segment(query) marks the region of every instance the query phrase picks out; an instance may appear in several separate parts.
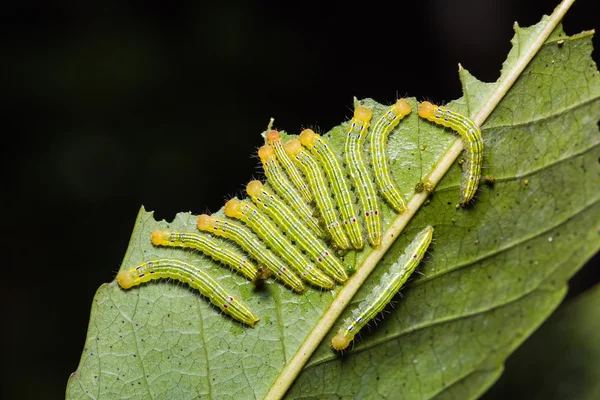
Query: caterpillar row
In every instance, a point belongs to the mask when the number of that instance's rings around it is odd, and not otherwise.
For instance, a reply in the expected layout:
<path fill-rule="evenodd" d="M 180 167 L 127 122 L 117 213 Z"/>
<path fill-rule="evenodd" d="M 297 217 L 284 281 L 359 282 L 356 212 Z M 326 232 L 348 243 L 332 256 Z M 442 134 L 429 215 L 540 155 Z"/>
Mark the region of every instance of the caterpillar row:
<path fill-rule="evenodd" d="M 408 99 L 400 99 L 372 123 L 373 112 L 370 108 L 357 104 L 352 119 L 346 126 L 344 151 L 341 155 L 336 153 L 326 138 L 309 129 L 304 130 L 298 138 L 284 143 L 278 131 L 267 128 L 265 144 L 258 151 L 268 185 L 256 180 L 249 183 L 246 189 L 248 200 L 231 199 L 224 207 L 225 216 L 199 215 L 197 222 L 198 232 L 153 231 L 150 240 L 156 246 L 192 248 L 229 267 L 249 280 L 257 282 L 273 276 L 298 294 L 304 292 L 307 285 L 327 290 L 348 280 L 348 273 L 339 256 L 350 249 L 362 251 L 366 240 L 373 248 L 381 245 L 382 231 L 380 200 L 386 201 L 399 215 L 407 210 L 407 204 L 389 171 L 386 149 L 387 137 L 413 109 Z M 119 272 L 116 279 L 124 290 L 153 279 L 170 278 L 184 282 L 196 289 L 224 312 L 240 322 L 253 327 L 259 319 L 243 302 L 237 300 L 205 272 L 194 266 L 174 259 L 158 259 Z M 431 241 L 433 227 L 428 227 L 417 236 L 404 255 L 384 276 L 374 292 L 355 310 L 335 337 L 332 346 L 338 350 L 343 350 L 362 326 L 378 314 L 414 271 Z M 483 148 L 480 130 L 470 119 L 448 109 L 424 102 L 419 105 L 418 113 L 420 117 L 454 130 L 461 136 L 465 144 L 466 160 L 460 194 L 460 205 L 465 206 L 474 198 L 480 178 Z M 369 155 L 370 165 L 365 162 L 365 154 Z"/>

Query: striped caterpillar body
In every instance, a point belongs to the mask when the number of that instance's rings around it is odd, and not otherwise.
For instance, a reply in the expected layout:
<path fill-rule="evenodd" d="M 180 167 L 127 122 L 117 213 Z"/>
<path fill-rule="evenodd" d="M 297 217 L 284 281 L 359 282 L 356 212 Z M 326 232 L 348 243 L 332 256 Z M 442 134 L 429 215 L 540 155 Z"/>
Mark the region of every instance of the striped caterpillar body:
<path fill-rule="evenodd" d="M 268 217 L 261 212 L 253 205 L 243 201 L 232 199 L 227 202 L 224 209 L 226 216 L 238 219 L 247 224 L 266 244 L 270 248 L 280 256 L 285 261 L 304 279 L 314 285 L 322 288 L 329 289 L 333 288 L 334 282 L 320 270 L 312 265 L 306 257 L 280 232 L 275 224 L 270 221 Z"/>
<path fill-rule="evenodd" d="M 344 350 L 354 338 L 357 333 L 371 320 L 379 314 L 401 288 L 419 264 L 427 250 L 432 239 L 433 227 L 428 226 L 418 234 L 405 250 L 404 254 L 390 268 L 388 272 L 383 275 L 379 283 L 358 307 L 351 312 L 351 316 L 344 321 L 336 336 L 332 340 L 331 345 L 336 350 Z"/>
<path fill-rule="evenodd" d="M 293 183 L 304 198 L 309 203 L 313 201 L 313 195 L 297 167 L 285 150 L 281 140 L 279 132 L 275 130 L 270 130 L 266 136 L 267 141 L 272 147 L 279 162 L 284 168 L 288 176 Z"/>
<path fill-rule="evenodd" d="M 208 256 L 229 266 L 243 274 L 248 280 L 255 281 L 257 278 L 258 270 L 257 266 L 242 253 L 229 244 L 223 241 L 206 234 L 174 232 L 156 230 L 151 233 L 151 240 L 154 245 L 159 246 L 180 247 L 191 248 L 199 251 Z"/>
<path fill-rule="evenodd" d="M 465 206 L 472 200 L 477 190 L 480 178 L 483 159 L 483 143 L 480 129 L 472 120 L 460 114 L 450 110 L 444 107 L 436 106 L 429 102 L 422 102 L 419 106 L 418 112 L 419 116 L 435 123 L 455 130 L 461 137 L 465 145 L 465 150 L 467 155 L 466 160 L 463 166 L 463 174 L 460 191 L 460 205 Z"/>
<path fill-rule="evenodd" d="M 273 148 L 269 145 L 265 145 L 258 149 L 258 154 L 263 166 L 264 173 L 267 178 L 269 183 L 273 188 L 287 203 L 292 208 L 311 230 L 315 232 L 319 237 L 324 238 L 327 236 L 325 232 L 319 224 L 317 219 L 313 215 L 313 210 L 306 202 L 302 196 L 288 179 L 281 167 L 274 153 Z"/>
<path fill-rule="evenodd" d="M 286 143 L 285 150 L 302 169 L 309 182 L 311 188 L 314 194 L 316 203 L 321 215 L 325 221 L 327 228 L 331 235 L 333 240 L 340 249 L 345 250 L 350 247 L 350 243 L 341 225 L 334 205 L 331 196 L 328 192 L 328 186 L 321 170 L 315 159 L 305 150 L 296 138 Z"/>
<path fill-rule="evenodd" d="M 388 136 L 413 109 L 408 99 L 399 99 L 370 127 L 373 111 L 355 100 L 356 108 L 346 130 L 342 161 L 326 139 L 309 129 L 303 130 L 298 139 L 293 139 L 283 145 L 279 132 L 268 127 L 265 137 L 267 143 L 257 151 L 269 183 L 265 186 L 259 181 L 251 181 L 245 189 L 252 202 L 232 199 L 224 207 L 225 219 L 202 214 L 197 219 L 197 228 L 212 235 L 158 230 L 152 231 L 151 240 L 154 245 L 195 249 L 237 271 L 253 282 L 268 278 L 271 273 L 296 292 L 301 293 L 306 290 L 305 282 L 322 289 L 333 289 L 336 282 L 342 284 L 348 280 L 348 273 L 344 265 L 330 248 L 342 252 L 351 248 L 361 250 L 365 246 L 361 221 L 365 223 L 368 242 L 374 247 L 381 246 L 382 226 L 378 193 L 399 213 L 406 212 L 407 206 L 390 173 L 386 148 Z M 429 226 L 418 234 L 399 259 L 382 278 L 379 284 L 351 314 L 332 340 L 332 347 L 337 350 L 344 350 L 363 327 L 381 312 L 418 266 L 432 240 L 433 228 Z M 236 320 L 253 327 L 259 319 L 244 304 L 237 301 L 202 270 L 184 262 L 171 259 L 157 259 L 120 272 L 116 278 L 123 290 L 157 278 L 171 278 L 187 283 Z M 461 186 L 460 203 L 463 207 L 473 199 L 480 179 L 483 147 L 481 133 L 477 125 L 468 118 L 445 108 L 424 102 L 419 105 L 418 113 L 420 117 L 457 131 L 465 144 L 466 158 Z M 431 192 L 434 188 L 433 181 L 425 180 L 414 189 Z M 369 136 L 369 166 L 364 161 L 364 142 Z M 331 239 L 329 246 L 322 239 Z M 235 242 L 236 246 L 220 238 Z"/>
<path fill-rule="evenodd" d="M 380 192 L 387 201 L 399 214 L 406 210 L 406 205 L 404 200 L 393 181 L 388 168 L 387 156 L 385 147 L 389 133 L 395 128 L 402 119 L 412 111 L 412 107 L 407 99 L 400 99 L 384 113 L 374 125 L 369 135 L 370 141 L 370 155 L 376 182 Z"/>
<path fill-rule="evenodd" d="M 120 271 L 117 276 L 117 280 L 119 284 L 123 289 L 127 289 L 155 279 L 170 278 L 186 283 L 206 297 L 216 306 L 236 320 L 253 327 L 259 319 L 245 304 L 237 300 L 213 279 L 203 271 L 190 264 L 178 260 L 168 259 L 160 259 L 149 261 L 127 270 Z"/>
<path fill-rule="evenodd" d="M 264 187 L 260 181 L 254 180 L 249 183 L 246 190 L 252 201 L 274 221 L 287 236 L 290 236 L 294 243 L 299 247 L 326 273 L 340 283 L 347 281 L 347 275 L 341 261 L 334 255 L 332 251 L 326 248 L 325 244 L 321 241 L 298 219 L 293 210 L 282 201 Z"/>
<path fill-rule="evenodd" d="M 204 214 L 198 217 L 197 226 L 199 230 L 209 232 L 214 234 L 231 240 L 237 244 L 253 258 L 273 272 L 275 275 L 296 292 L 304 292 L 306 289 L 301 279 L 293 273 L 282 260 L 266 247 L 264 243 L 251 231 L 240 223 L 231 220 L 218 218 Z"/>
<path fill-rule="evenodd" d="M 353 119 L 350 122 L 346 137 L 344 153 L 346 165 L 358 195 L 366 225 L 369 241 L 375 248 L 381 244 L 382 229 L 377 196 L 374 184 L 368 173 L 363 157 L 363 145 L 372 116 L 372 110 L 366 107 L 358 105 L 355 110 Z"/>
<path fill-rule="evenodd" d="M 329 181 L 343 219 L 343 223 L 352 245 L 356 249 L 361 249 L 364 247 L 361 225 L 355 210 L 352 193 L 345 179 L 345 173 L 339 163 L 336 156 L 331 149 L 324 138 L 309 129 L 305 129 L 300 135 L 299 139 L 302 145 L 309 149 L 311 153 L 319 160 L 324 170 Z"/>

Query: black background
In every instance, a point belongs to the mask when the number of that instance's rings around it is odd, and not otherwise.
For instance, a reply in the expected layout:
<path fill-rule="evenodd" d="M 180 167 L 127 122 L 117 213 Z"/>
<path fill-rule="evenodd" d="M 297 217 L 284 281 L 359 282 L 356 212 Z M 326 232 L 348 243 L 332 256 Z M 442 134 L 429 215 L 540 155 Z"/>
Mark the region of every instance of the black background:
<path fill-rule="evenodd" d="M 240 193 L 250 178 L 262 176 L 255 155 L 269 117 L 276 117 L 276 127 L 295 133 L 303 126 L 318 126 L 325 130 L 351 117 L 352 97 L 371 97 L 386 104 L 405 94 L 442 103 L 462 96 L 456 68 L 459 62 L 481 80 L 494 81 L 510 48 L 514 20 L 527 27 L 553 11 L 556 2 L 512 0 L 443 0 L 380 2 L 287 5 L 282 2 L 214 2 L 210 4 L 174 2 L 160 6 L 131 2 L 86 2 L 67 0 L 53 3 L 15 2 L 3 5 L 1 27 L 3 123 L 2 128 L 2 206 L 4 226 L 2 267 L 2 382 L 0 389 L 3 398 L 62 398 L 69 374 L 76 369 L 84 344 L 92 298 L 100 284 L 111 281 L 119 268 L 140 205 L 155 211 L 155 218 L 171 220 L 179 211 L 217 211 L 227 198 Z M 579 0 L 563 21 L 568 35 L 597 27 L 597 0 Z M 590 264 L 574 280 L 574 294 L 598 282 L 598 271 Z M 598 39 L 594 39 L 597 60 Z"/>

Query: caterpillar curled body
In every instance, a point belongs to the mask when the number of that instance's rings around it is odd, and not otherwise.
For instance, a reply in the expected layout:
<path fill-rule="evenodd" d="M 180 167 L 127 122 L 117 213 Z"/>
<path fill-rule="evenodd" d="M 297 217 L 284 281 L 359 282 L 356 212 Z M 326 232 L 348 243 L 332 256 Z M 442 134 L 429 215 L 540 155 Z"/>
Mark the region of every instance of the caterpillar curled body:
<path fill-rule="evenodd" d="M 278 278 L 295 291 L 299 293 L 304 292 L 306 289 L 301 279 L 293 272 L 288 267 L 281 259 L 265 246 L 265 244 L 248 228 L 236 221 L 216 217 L 203 214 L 198 217 L 197 226 L 199 230 L 208 232 L 231 240 L 237 244 L 253 258 L 266 267 Z"/>
<path fill-rule="evenodd" d="M 254 281 L 257 279 L 258 267 L 241 252 L 225 241 L 218 239 L 207 234 L 203 234 L 154 230 L 151 235 L 151 241 L 156 246 L 161 246 L 191 248 L 199 251 L 215 260 L 231 267 L 245 276 L 249 280 Z"/>
<path fill-rule="evenodd" d="M 371 320 L 379 314 L 401 288 L 419 264 L 426 252 L 432 239 L 433 231 L 433 227 L 428 226 L 417 234 L 413 240 L 405 250 L 404 254 L 390 268 L 388 272 L 383 275 L 379 283 L 358 307 L 351 312 L 351 316 L 344 321 L 336 336 L 332 340 L 331 345 L 336 350 L 344 350 L 354 338 L 357 333 Z"/>
<path fill-rule="evenodd" d="M 301 143 L 304 147 L 308 148 L 312 155 L 316 157 L 321 164 L 330 183 L 331 189 L 337 202 L 343 221 L 344 226 L 354 249 L 362 249 L 364 245 L 361 225 L 355 209 L 353 198 L 350 188 L 345 178 L 345 172 L 338 161 L 337 157 L 330 147 L 325 139 L 310 129 L 306 129 L 301 132 L 299 139 Z"/>
<path fill-rule="evenodd" d="M 366 107 L 358 105 L 355 110 L 353 119 L 350 122 L 346 137 L 344 152 L 346 165 L 355 188 L 360 202 L 369 240 L 372 246 L 376 247 L 381 244 L 382 227 L 377 195 L 373 181 L 369 175 L 363 156 L 363 146 L 372 115 L 372 110 Z"/>
<path fill-rule="evenodd" d="M 242 221 L 255 232 L 258 237 L 263 240 L 271 250 L 276 253 L 286 262 L 304 279 L 314 285 L 322 288 L 329 289 L 333 288 L 334 282 L 318 268 L 312 265 L 308 259 L 303 255 L 299 249 L 295 246 L 282 234 L 274 223 L 269 220 L 269 218 L 253 205 L 243 201 L 232 199 L 227 202 L 224 209 L 226 216 L 237 219 Z"/>
<path fill-rule="evenodd" d="M 151 261 L 145 262 L 133 268 L 121 271 L 117 274 L 117 282 L 123 289 L 127 289 L 155 279 L 168 278 L 177 280 L 186 283 L 206 297 L 216 306 L 236 320 L 253 327 L 260 320 L 245 304 L 237 300 L 212 278 L 200 269 L 192 265 L 179 260 L 169 259 L 159 259 Z"/>
<path fill-rule="evenodd" d="M 296 163 L 303 171 L 315 196 L 315 201 L 328 230 L 331 235 L 333 240 L 340 249 L 344 250 L 350 248 L 350 243 L 340 222 L 330 193 L 324 176 L 316 160 L 305 150 L 297 138 L 286 143 L 285 150 Z"/>
<path fill-rule="evenodd" d="M 345 282 L 348 278 L 342 263 L 326 245 L 314 235 L 314 233 L 303 224 L 295 214 L 293 210 L 274 194 L 264 187 L 260 181 L 254 180 L 247 185 L 246 191 L 256 206 L 270 216 L 271 218 L 287 236 L 290 236 L 293 242 L 304 251 L 313 261 L 316 265 L 339 283 Z"/>
<path fill-rule="evenodd" d="M 313 210 L 307 203 L 304 198 L 287 177 L 275 155 L 274 150 L 271 145 L 265 145 L 258 149 L 258 154 L 263 166 L 263 169 L 269 183 L 278 195 L 282 197 L 287 204 L 291 207 L 312 231 L 316 233 L 319 237 L 324 238 L 327 236 L 325 231 L 320 226 L 317 219 L 313 215 Z"/>
<path fill-rule="evenodd" d="M 419 116 L 435 123 L 455 130 L 461 137 L 465 145 L 465 150 L 467 155 L 466 160 L 463 166 L 463 174 L 460 191 L 460 205 L 465 206 L 472 200 L 477 190 L 480 178 L 483 159 L 483 142 L 480 129 L 472 120 L 460 114 L 443 107 L 437 106 L 429 102 L 422 102 L 419 106 L 418 112 Z"/>
<path fill-rule="evenodd" d="M 370 156 L 376 183 L 381 194 L 385 199 L 399 214 L 406 210 L 406 204 L 403 198 L 395 184 L 389 172 L 386 149 L 387 139 L 390 133 L 406 115 L 410 114 L 412 107 L 407 99 L 400 99 L 386 111 L 374 125 L 369 135 L 370 151 Z"/>

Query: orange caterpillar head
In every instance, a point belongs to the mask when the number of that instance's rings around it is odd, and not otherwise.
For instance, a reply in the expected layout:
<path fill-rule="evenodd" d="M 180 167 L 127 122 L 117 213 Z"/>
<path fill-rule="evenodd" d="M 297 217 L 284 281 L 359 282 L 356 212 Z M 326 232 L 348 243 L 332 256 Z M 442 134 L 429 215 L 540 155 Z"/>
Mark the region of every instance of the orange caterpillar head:
<path fill-rule="evenodd" d="M 153 244 L 153 245 L 158 246 L 164 243 L 170 233 L 167 231 L 154 230 L 151 235 L 151 240 Z"/>
<path fill-rule="evenodd" d="M 371 120 L 372 116 L 372 110 L 364 106 L 357 106 L 354 112 L 354 118 L 360 121 L 364 122 L 368 122 Z"/>
<path fill-rule="evenodd" d="M 431 103 L 427 101 L 420 103 L 418 109 L 418 115 L 423 118 L 428 119 L 429 119 L 433 118 L 436 106 L 435 106 Z"/>
<path fill-rule="evenodd" d="M 306 129 L 301 132 L 301 133 L 299 137 L 301 144 L 310 149 L 313 147 L 313 140 L 319 136 L 311 129 Z"/>
<path fill-rule="evenodd" d="M 197 224 L 198 229 L 202 231 L 208 231 L 212 230 L 215 226 L 215 221 L 217 220 L 213 217 L 206 214 L 203 214 L 198 217 Z"/>
<path fill-rule="evenodd" d="M 135 269 L 131 270 L 130 268 L 130 270 L 126 270 L 119 272 L 116 278 L 119 285 L 121 287 L 124 289 L 128 289 L 134 286 L 136 277 L 135 274 Z"/>
<path fill-rule="evenodd" d="M 290 156 L 294 156 L 302 150 L 302 146 L 299 140 L 297 139 L 292 139 L 284 145 L 285 150 Z"/>
<path fill-rule="evenodd" d="M 276 130 L 270 130 L 267 134 L 266 136 L 268 143 L 271 143 L 280 139 L 280 135 L 278 131 Z"/>
<path fill-rule="evenodd" d="M 249 183 L 246 188 L 246 191 L 249 196 L 254 197 L 258 196 L 261 192 L 263 187 L 263 184 L 258 180 L 254 180 L 250 182 Z"/>
<path fill-rule="evenodd" d="M 261 147 L 260 147 L 258 151 L 258 155 L 262 162 L 266 162 L 267 161 L 274 156 L 274 152 L 273 148 L 269 145 L 265 145 Z"/>
<path fill-rule="evenodd" d="M 233 199 L 231 199 L 226 203 L 224 208 L 224 212 L 227 217 L 236 218 L 238 218 L 242 213 L 242 204 L 239 200 Z"/>
<path fill-rule="evenodd" d="M 404 98 L 398 100 L 397 101 L 392 107 L 392 109 L 395 114 L 400 116 L 404 116 L 410 114 L 412 110 L 412 106 L 408 100 Z"/>

